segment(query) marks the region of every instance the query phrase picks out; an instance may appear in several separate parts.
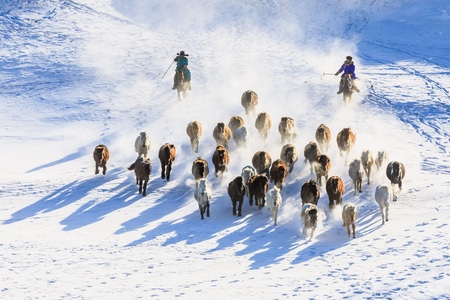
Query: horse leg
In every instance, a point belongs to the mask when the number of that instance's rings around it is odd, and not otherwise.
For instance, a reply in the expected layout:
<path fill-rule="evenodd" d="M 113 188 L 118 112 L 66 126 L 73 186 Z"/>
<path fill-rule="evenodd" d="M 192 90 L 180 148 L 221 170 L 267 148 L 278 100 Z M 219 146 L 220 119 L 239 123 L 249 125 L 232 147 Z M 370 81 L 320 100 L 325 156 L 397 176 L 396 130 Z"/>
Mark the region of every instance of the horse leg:
<path fill-rule="evenodd" d="M 210 205 L 209 200 L 206 205 L 206 216 L 209 217 L 210 217 Z"/>
<path fill-rule="evenodd" d="M 146 196 L 147 193 L 146 192 L 148 180 L 146 180 L 148 179 L 144 180 L 143 185 L 143 191 L 142 195 L 145 196 Z"/>
<path fill-rule="evenodd" d="M 278 208 L 274 208 L 274 212 L 273 210 L 272 215 L 274 222 L 274 226 L 278 225 L 277 224 L 277 218 L 278 212 Z"/>
<path fill-rule="evenodd" d="M 96 174 L 100 173 L 99 172 L 99 166 L 96 162 L 95 173 Z"/>
<path fill-rule="evenodd" d="M 346 222 L 346 226 L 348 237 L 350 237 L 350 224 Z"/>
<path fill-rule="evenodd" d="M 356 236 L 356 232 L 355 234 L 356 228 L 356 227 L 355 223 L 352 223 L 353 238 L 357 237 Z"/>
<path fill-rule="evenodd" d="M 105 164 L 103 167 L 103 172 L 102 172 L 104 176 L 106 173 L 107 168 Z"/>
<path fill-rule="evenodd" d="M 143 193 L 142 192 L 142 187 L 143 181 L 141 180 L 138 181 L 139 187 L 139 194 Z"/>
<path fill-rule="evenodd" d="M 239 217 L 242 216 L 242 211 L 243 199 L 239 201 L 238 208 L 238 215 Z"/>
<path fill-rule="evenodd" d="M 379 204 L 380 210 L 380 211 L 382 219 L 382 224 L 385 224 L 385 214 L 384 210 L 385 208 L 381 203 Z"/>
<path fill-rule="evenodd" d="M 387 203 L 386 205 L 385 203 L 386 215 L 386 223 L 389 219 L 389 203 Z"/>
<path fill-rule="evenodd" d="M 201 214 L 201 219 L 204 219 L 204 208 L 203 207 L 199 202 L 198 206 L 199 204 L 200 216 Z"/>
<path fill-rule="evenodd" d="M 236 215 L 236 203 L 237 205 L 236 200 L 233 200 L 232 203 L 232 214 L 235 215 Z"/>
<path fill-rule="evenodd" d="M 165 166 L 163 162 L 161 162 L 161 178 L 164 179 L 165 179 L 166 175 L 165 177 Z"/>
<path fill-rule="evenodd" d="M 170 179 L 170 175 L 172 168 L 170 162 L 167 166 L 166 175 L 167 173 L 166 178 L 168 182 Z"/>

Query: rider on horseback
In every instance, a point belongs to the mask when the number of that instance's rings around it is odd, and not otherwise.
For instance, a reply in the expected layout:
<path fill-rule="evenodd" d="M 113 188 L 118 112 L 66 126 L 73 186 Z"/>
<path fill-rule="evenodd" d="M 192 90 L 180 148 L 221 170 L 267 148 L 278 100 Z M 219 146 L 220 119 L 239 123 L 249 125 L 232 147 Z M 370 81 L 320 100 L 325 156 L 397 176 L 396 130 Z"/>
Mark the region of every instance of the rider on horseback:
<path fill-rule="evenodd" d="M 185 54 L 184 50 L 179 52 L 181 53 L 177 53 L 177 57 L 173 60 L 178 63 L 175 71 L 183 71 L 186 78 L 189 83 L 189 89 L 191 89 L 190 86 L 191 75 L 189 70 L 188 67 L 188 60 L 187 56 L 189 56 L 189 54 Z M 171 89 L 175 90 L 177 86 L 176 74 L 175 72 L 173 88 Z"/>
<path fill-rule="evenodd" d="M 347 56 L 346 59 L 340 68 L 335 74 L 336 76 L 342 72 L 343 72 L 340 82 L 339 86 L 339 90 L 336 94 L 340 94 L 343 92 L 344 84 L 344 80 L 348 80 L 347 81 L 349 88 L 349 89 L 353 88 L 353 90 L 359 93 L 360 91 L 355 84 L 354 80 L 357 78 L 355 74 L 355 66 L 351 56 Z"/>

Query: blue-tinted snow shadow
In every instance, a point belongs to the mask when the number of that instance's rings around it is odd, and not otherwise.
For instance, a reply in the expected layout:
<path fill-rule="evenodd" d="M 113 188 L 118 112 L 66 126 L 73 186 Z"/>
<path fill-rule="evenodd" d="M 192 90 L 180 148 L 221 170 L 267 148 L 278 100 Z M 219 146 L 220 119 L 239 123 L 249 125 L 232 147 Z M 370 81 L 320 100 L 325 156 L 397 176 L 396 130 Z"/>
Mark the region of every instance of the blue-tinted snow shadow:
<path fill-rule="evenodd" d="M 25 173 L 30 173 L 39 171 L 48 168 L 61 164 L 78 159 L 86 155 L 91 155 L 91 158 L 93 152 L 95 148 L 100 142 L 98 141 L 94 141 L 80 147 L 75 151 L 65 156 L 58 159 L 39 166 L 32 168 Z M 115 139 L 116 135 L 115 133 L 111 133 L 103 136 L 101 138 L 101 143 L 107 146 Z M 93 164 L 94 164 L 93 158 L 92 160 Z"/>
<path fill-rule="evenodd" d="M 8 224 L 16 222 L 35 216 L 40 213 L 48 213 L 58 209 L 60 209 L 85 197 L 94 189 L 98 188 L 105 184 L 118 178 L 125 171 L 121 168 L 116 168 L 107 172 L 106 175 L 97 175 L 96 177 L 79 181 L 74 181 L 65 185 L 60 188 L 53 191 L 51 193 L 30 205 L 21 209 L 13 214 L 10 219 L 4 221 L 4 224 Z"/>

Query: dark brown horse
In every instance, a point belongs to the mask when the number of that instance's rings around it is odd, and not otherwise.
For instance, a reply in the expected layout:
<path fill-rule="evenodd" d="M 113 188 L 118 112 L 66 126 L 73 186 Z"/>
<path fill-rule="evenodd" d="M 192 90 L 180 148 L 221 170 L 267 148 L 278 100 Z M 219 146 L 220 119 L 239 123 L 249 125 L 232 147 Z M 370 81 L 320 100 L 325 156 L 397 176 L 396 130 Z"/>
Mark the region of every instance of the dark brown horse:
<path fill-rule="evenodd" d="M 335 175 L 329 178 L 326 183 L 326 191 L 328 195 L 329 201 L 329 208 L 331 209 L 335 207 L 337 205 L 341 205 L 342 203 L 343 195 L 345 191 L 345 186 L 343 181 L 340 177 Z"/>
<path fill-rule="evenodd" d="M 219 172 L 221 176 L 227 169 L 230 160 L 228 152 L 224 146 L 220 145 L 216 147 L 215 151 L 213 154 L 212 161 L 214 165 L 215 169 L 215 176 L 219 178 Z"/>
<path fill-rule="evenodd" d="M 302 185 L 300 194 L 302 201 L 302 206 L 307 203 L 309 203 L 317 205 L 320 197 L 320 192 L 319 187 L 317 183 L 314 179 L 310 179 L 310 180 L 306 182 Z"/>
<path fill-rule="evenodd" d="M 193 161 L 192 168 L 192 173 L 195 179 L 196 183 L 202 178 L 206 178 L 208 176 L 209 172 L 209 167 L 207 162 L 204 158 L 200 157 L 197 158 L 197 159 Z"/>
<path fill-rule="evenodd" d="M 172 168 L 172 164 L 175 159 L 176 155 L 176 149 L 174 145 L 173 144 L 165 143 L 166 144 L 162 145 L 159 151 L 159 158 L 161 165 L 161 178 L 166 180 L 169 181 Z"/>
<path fill-rule="evenodd" d="M 276 159 L 272 164 L 269 173 L 270 171 L 270 182 L 274 182 L 274 185 L 281 190 L 282 189 L 285 182 L 286 177 L 288 173 L 288 168 L 286 164 L 283 160 L 279 159 Z"/>
<path fill-rule="evenodd" d="M 150 159 L 141 157 L 138 157 L 135 162 L 128 167 L 128 171 L 134 170 L 136 178 L 136 185 L 139 185 L 139 194 L 146 196 L 147 185 L 150 178 L 151 171 L 152 169 Z"/>
<path fill-rule="evenodd" d="M 232 214 L 234 215 L 241 216 L 242 214 L 242 207 L 246 190 L 243 180 L 242 176 L 236 176 L 233 181 L 229 182 L 228 187 L 228 194 L 230 197 L 232 204 Z"/>

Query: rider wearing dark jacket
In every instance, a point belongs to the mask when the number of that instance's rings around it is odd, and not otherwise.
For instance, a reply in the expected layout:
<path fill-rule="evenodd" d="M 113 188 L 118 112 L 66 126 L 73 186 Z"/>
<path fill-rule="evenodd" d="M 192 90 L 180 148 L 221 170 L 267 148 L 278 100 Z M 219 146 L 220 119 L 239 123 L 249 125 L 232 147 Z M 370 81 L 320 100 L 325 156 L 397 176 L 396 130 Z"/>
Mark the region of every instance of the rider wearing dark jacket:
<path fill-rule="evenodd" d="M 176 71 L 184 70 L 183 71 L 187 79 L 189 82 L 191 78 L 189 69 L 188 68 L 188 60 L 187 56 L 189 56 L 189 54 L 185 54 L 184 50 L 179 52 L 181 53 L 177 53 L 177 57 L 173 60 L 176 62 L 177 62 Z M 174 84 L 172 89 L 175 90 L 176 88 L 177 83 L 176 80 L 176 75 L 175 73 L 174 80 Z"/>
<path fill-rule="evenodd" d="M 340 74 L 342 72 L 339 88 L 339 90 L 336 94 L 341 94 L 343 91 L 344 82 L 344 78 L 348 77 L 349 75 L 352 80 L 352 85 L 353 89 L 357 92 L 359 92 L 359 90 L 356 86 L 354 82 L 355 79 L 357 78 L 355 72 L 355 66 L 351 56 L 347 56 L 346 59 L 340 68 L 335 74 L 336 76 Z"/>

